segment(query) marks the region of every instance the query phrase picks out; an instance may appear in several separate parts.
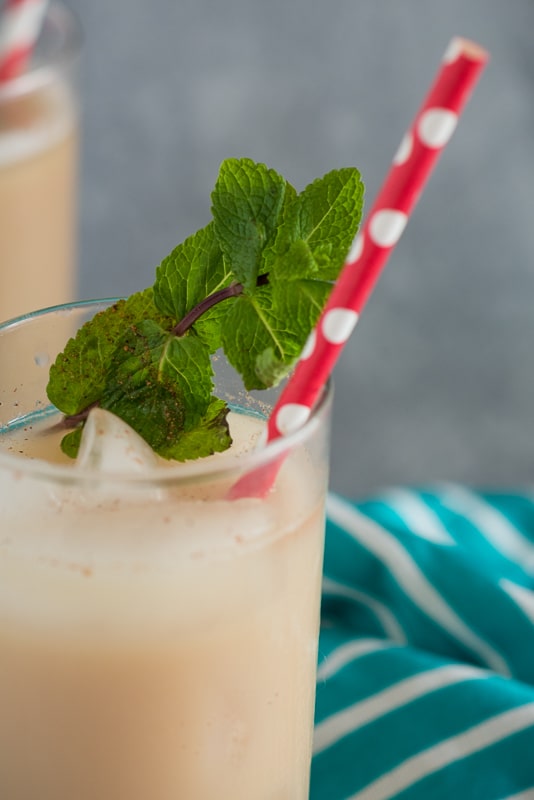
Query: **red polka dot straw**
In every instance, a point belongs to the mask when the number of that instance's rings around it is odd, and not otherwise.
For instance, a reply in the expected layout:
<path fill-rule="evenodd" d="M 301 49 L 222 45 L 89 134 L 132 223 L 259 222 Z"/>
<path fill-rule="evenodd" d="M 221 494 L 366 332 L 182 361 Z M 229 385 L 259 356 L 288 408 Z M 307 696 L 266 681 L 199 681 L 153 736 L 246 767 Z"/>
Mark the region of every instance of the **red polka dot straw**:
<path fill-rule="evenodd" d="M 316 328 L 311 334 L 298 363 L 268 421 L 268 441 L 292 432 L 305 423 L 345 344 L 349 338 L 390 254 L 400 238 L 408 219 L 439 156 L 453 134 L 460 114 L 488 58 L 488 53 L 475 43 L 455 37 L 447 49 L 434 82 L 394 157 L 387 177 L 353 244 L 342 272 L 333 290 Z M 231 496 L 262 495 L 270 488 L 277 470 L 264 470 L 244 476 L 233 489 Z"/>
<path fill-rule="evenodd" d="M 6 0 L 0 19 L 0 84 L 12 79 L 22 73 L 31 54 L 40 31 L 47 6 L 46 0 Z"/>

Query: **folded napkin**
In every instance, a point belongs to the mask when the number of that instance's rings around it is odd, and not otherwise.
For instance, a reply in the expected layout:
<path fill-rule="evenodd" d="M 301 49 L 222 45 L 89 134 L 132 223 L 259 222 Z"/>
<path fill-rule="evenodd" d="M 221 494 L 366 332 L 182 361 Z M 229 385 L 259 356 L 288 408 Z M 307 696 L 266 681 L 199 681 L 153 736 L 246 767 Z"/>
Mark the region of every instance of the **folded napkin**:
<path fill-rule="evenodd" d="M 534 797 L 534 495 L 476 493 L 455 485 L 443 485 L 428 491 L 393 490 L 364 502 L 352 503 L 333 494 L 329 497 L 311 792 L 310 800 L 451 800 L 526 800 Z"/>

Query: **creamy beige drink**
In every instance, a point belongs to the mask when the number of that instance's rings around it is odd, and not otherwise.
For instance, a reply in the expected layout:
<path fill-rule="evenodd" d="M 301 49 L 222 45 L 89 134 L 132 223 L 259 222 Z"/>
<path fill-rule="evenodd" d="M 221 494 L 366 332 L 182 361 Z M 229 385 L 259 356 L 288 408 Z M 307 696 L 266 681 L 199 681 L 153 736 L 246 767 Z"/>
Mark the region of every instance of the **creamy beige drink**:
<path fill-rule="evenodd" d="M 34 309 L 72 300 L 75 289 L 75 254 L 78 129 L 76 92 L 72 84 L 72 61 L 75 52 L 65 53 L 77 33 L 69 28 L 74 23 L 58 6 L 52 5 L 43 30 L 44 50 L 28 73 L 0 86 L 0 321 Z"/>
<path fill-rule="evenodd" d="M 323 510 L 326 476 L 326 403 L 302 432 L 295 434 L 272 491 L 264 498 L 227 499 L 228 489 L 242 472 L 268 457 L 255 447 L 263 424 L 249 414 L 232 414 L 231 425 L 236 443 L 230 451 L 187 465 L 163 465 L 122 423 L 110 429 L 105 415 L 86 429 L 77 467 L 59 453 L 59 434 L 45 435 L 55 418 L 37 419 L 46 405 L 38 389 L 45 375 L 41 349 L 43 317 L 33 343 L 27 334 L 27 348 L 39 347 L 40 358 L 24 359 L 34 364 L 35 376 L 24 376 L 26 385 L 17 384 L 15 362 L 0 389 L 0 650 L 0 797 L 12 800 L 276 800 L 305 800 L 308 796 L 324 522 Z"/>
<path fill-rule="evenodd" d="M 43 307 L 72 299 L 74 288 L 76 201 L 77 129 L 67 98 L 42 96 L 42 103 L 24 103 L 20 110 L 32 132 L 17 129 L 12 108 L 6 121 L 0 105 L 0 319 L 6 319 L 38 307 Z M 49 112 L 41 107 L 50 104 Z"/>

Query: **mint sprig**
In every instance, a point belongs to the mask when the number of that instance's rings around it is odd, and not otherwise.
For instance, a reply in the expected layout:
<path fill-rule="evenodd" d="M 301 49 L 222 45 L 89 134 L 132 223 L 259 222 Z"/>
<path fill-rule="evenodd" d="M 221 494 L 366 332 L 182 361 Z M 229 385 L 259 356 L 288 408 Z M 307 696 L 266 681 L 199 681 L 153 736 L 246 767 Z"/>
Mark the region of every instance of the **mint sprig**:
<path fill-rule="evenodd" d="M 230 445 L 225 403 L 214 395 L 211 356 L 222 347 L 229 362 L 239 371 L 248 390 L 274 386 L 289 373 L 319 317 L 358 228 L 363 204 L 363 184 L 355 167 L 334 171 L 313 182 L 300 194 L 277 172 L 247 159 L 229 159 L 222 163 L 212 197 L 213 221 L 175 248 L 158 266 L 154 286 L 102 311 L 78 331 L 51 368 L 47 392 L 51 402 L 66 415 L 65 426 L 76 426 L 65 436 L 61 447 L 70 455 L 76 455 L 85 418 L 91 406 L 100 405 L 126 420 L 162 457 L 186 460 L 226 449 Z"/>

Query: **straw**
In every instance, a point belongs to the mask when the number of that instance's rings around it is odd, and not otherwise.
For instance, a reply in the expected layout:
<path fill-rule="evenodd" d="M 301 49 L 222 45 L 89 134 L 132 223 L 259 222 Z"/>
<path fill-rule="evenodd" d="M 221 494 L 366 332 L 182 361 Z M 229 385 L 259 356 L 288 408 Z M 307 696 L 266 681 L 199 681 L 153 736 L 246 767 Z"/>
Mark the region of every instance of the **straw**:
<path fill-rule="evenodd" d="M 286 435 L 298 429 L 306 422 L 386 263 L 399 239 L 438 158 L 454 132 L 458 119 L 489 56 L 485 50 L 473 42 L 455 37 L 449 44 L 435 79 L 393 159 L 389 173 L 353 244 L 344 267 L 315 329 L 310 336 L 293 373 L 286 385 L 268 421 L 267 442 Z M 261 468 L 243 476 L 231 490 L 231 497 L 264 496 L 271 487 L 281 462 L 271 468 Z"/>
<path fill-rule="evenodd" d="M 15 78 L 23 72 L 32 53 L 41 29 L 47 6 L 47 0 L 6 0 L 0 20 L 0 84 L 4 83 Z"/>

